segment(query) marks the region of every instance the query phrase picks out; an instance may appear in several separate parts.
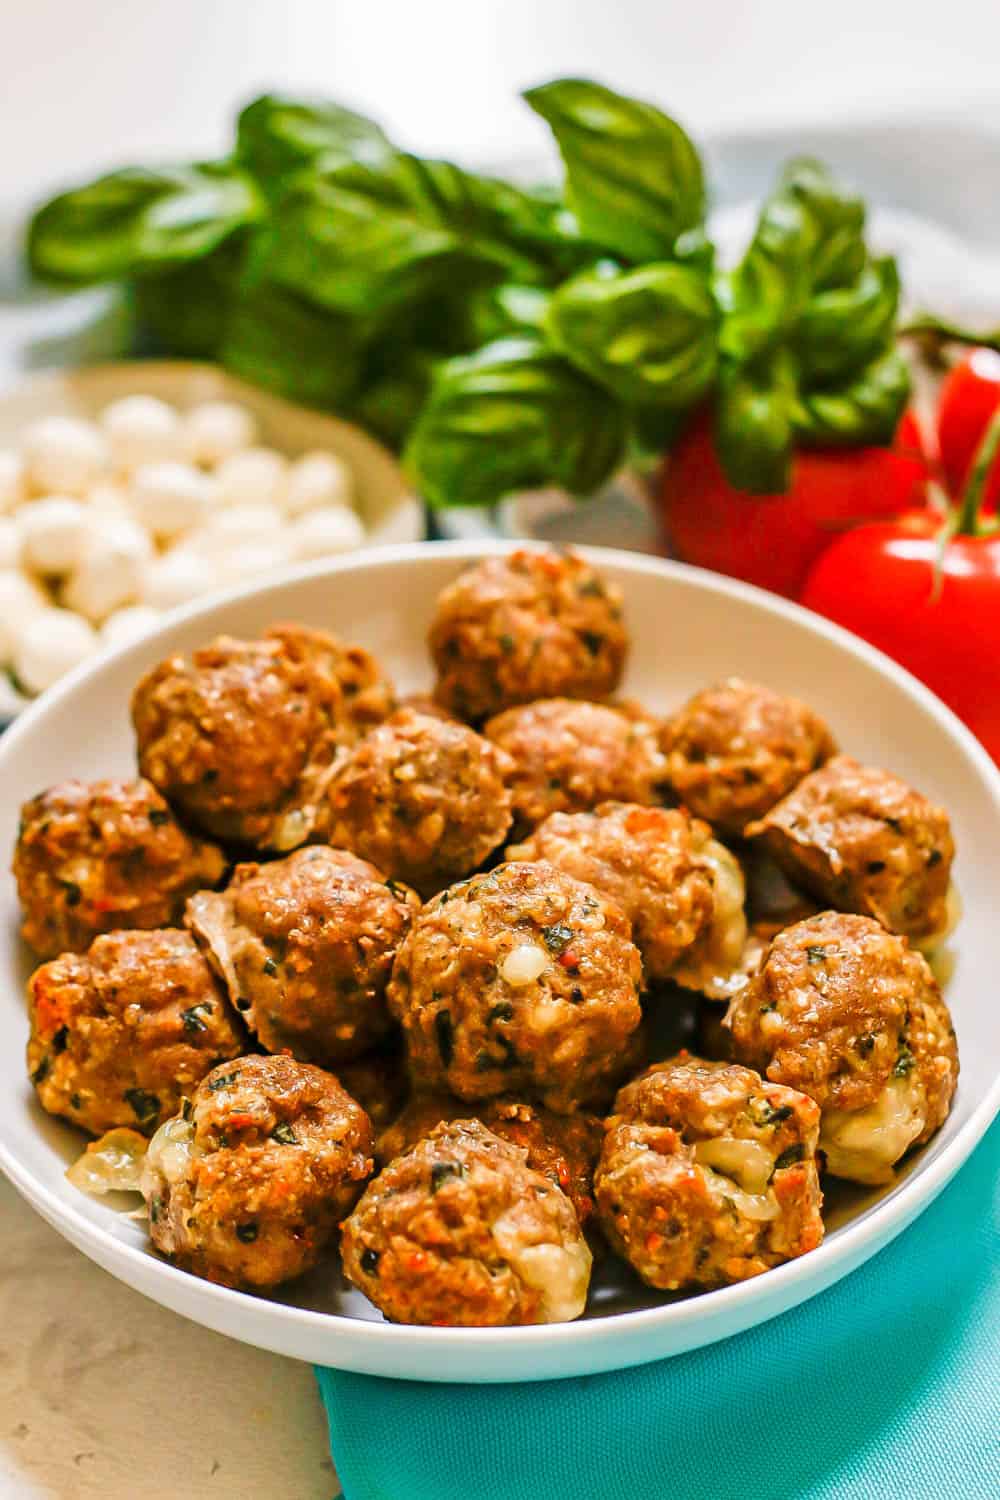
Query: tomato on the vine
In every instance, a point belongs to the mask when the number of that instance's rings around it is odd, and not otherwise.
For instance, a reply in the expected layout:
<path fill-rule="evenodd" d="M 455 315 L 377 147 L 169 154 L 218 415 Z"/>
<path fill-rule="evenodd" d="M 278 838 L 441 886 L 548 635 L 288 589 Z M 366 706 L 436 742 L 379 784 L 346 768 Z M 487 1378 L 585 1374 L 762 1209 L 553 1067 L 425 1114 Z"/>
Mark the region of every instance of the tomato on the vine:
<path fill-rule="evenodd" d="M 988 348 L 975 348 L 956 363 L 942 382 L 937 411 L 937 432 L 942 470 L 951 494 L 959 494 L 967 482 L 974 457 L 991 419 L 1000 406 L 1000 353 Z M 983 507 L 987 511 L 996 509 L 1000 496 L 1000 462 L 993 464 L 984 492 Z"/>
<path fill-rule="evenodd" d="M 670 550 L 683 560 L 749 581 L 788 597 L 797 597 L 812 564 L 839 533 L 868 520 L 895 516 L 922 503 L 928 470 L 917 421 L 910 412 L 904 414 L 892 447 L 868 447 L 840 450 L 800 450 L 794 455 L 791 485 L 786 493 L 771 496 L 751 495 L 728 484 L 716 454 L 711 419 L 707 413 L 700 414 L 672 448 L 664 470 L 661 493 L 662 518 Z"/>

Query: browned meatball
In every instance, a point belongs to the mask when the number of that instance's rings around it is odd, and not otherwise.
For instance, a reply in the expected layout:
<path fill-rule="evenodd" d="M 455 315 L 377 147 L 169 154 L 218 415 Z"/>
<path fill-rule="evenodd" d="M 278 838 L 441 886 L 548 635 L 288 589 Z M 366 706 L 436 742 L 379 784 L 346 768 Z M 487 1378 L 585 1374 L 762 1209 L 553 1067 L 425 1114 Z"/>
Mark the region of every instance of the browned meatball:
<path fill-rule="evenodd" d="M 344 1214 L 351 1209 L 372 1169 L 372 1132 L 368 1116 L 328 1072 L 285 1056 L 247 1056 L 217 1068 L 203 1080 L 182 1114 L 166 1122 L 151 1141 L 142 1177 L 142 1191 L 148 1205 L 150 1236 L 155 1247 L 184 1269 L 217 1283 L 254 1289 L 271 1288 L 313 1267 Z"/>
<path fill-rule="evenodd" d="M 148 1135 L 178 1109 L 181 1101 L 218 1061 L 236 1056 L 246 1044 L 242 1029 L 223 998 L 210 969 L 190 935 L 177 929 L 115 932 L 97 937 L 84 955 L 68 953 L 34 971 L 28 989 L 31 1031 L 27 1052 L 29 1071 L 43 1107 L 97 1135 L 116 1126 L 137 1126 Z"/>
<path fill-rule="evenodd" d="M 511 798 L 503 780 L 510 767 L 506 754 L 465 725 L 405 709 L 367 736 L 342 759 L 327 789 L 319 817 L 319 829 L 330 841 L 371 859 L 394 878 L 405 880 L 427 896 L 476 868 L 503 841 L 511 822 Z"/>
<path fill-rule="evenodd" d="M 205 946 L 236 1007 L 268 1052 L 290 1051 L 297 1059 L 328 1065 L 358 1056 L 384 1037 L 392 1025 L 384 998 L 395 954 L 420 903 L 414 892 L 394 882 L 388 885 L 379 870 L 349 852 L 316 845 L 269 864 L 240 864 L 224 893 L 202 892 L 188 902 L 186 921 Z"/>
<path fill-rule="evenodd" d="M 516 832 L 521 836 L 555 811 L 584 811 L 610 799 L 647 805 L 662 802 L 666 791 L 666 763 L 658 745 L 655 725 L 606 706 L 559 698 L 540 701 L 505 712 L 485 724 L 484 733 L 509 754 L 514 766 L 507 779 L 511 791 Z"/>
<path fill-rule="evenodd" d="M 761 969 L 732 1001 L 728 1017 L 736 1057 L 775 1080 L 809 1094 L 823 1110 L 820 1144 L 832 1173 L 866 1183 L 891 1182 L 894 1166 L 911 1146 L 927 1141 L 946 1119 L 958 1077 L 958 1056 L 949 1014 L 927 962 L 902 939 L 867 917 L 828 912 L 789 927 L 774 938 Z"/>
<path fill-rule="evenodd" d="M 618 686 L 629 642 L 622 618 L 622 594 L 579 556 L 571 552 L 520 550 L 501 557 L 489 557 L 465 571 L 439 596 L 428 639 L 438 674 L 435 695 L 439 702 L 462 718 L 476 723 L 508 707 L 545 697 L 602 698 Z"/>
<path fill-rule="evenodd" d="M 403 1108 L 409 1092 L 409 1079 L 406 1069 L 405 1054 L 395 1035 L 384 1045 L 356 1059 L 336 1064 L 336 1075 L 344 1088 L 362 1107 L 368 1115 L 375 1131 L 384 1130 Z"/>
<path fill-rule="evenodd" d="M 147 781 L 102 780 L 90 783 L 69 779 L 34 797 L 23 806 L 13 866 L 24 917 L 22 935 L 41 957 L 53 957 L 64 952 L 85 950 L 97 934 L 129 928 L 153 929 L 179 920 L 187 896 L 202 887 L 215 885 L 224 873 L 226 860 L 218 846 L 188 835 L 178 824 L 160 793 Z"/>
<path fill-rule="evenodd" d="M 816 1248 L 824 1237 L 816 1159 L 819 1111 L 813 1100 L 793 1090 L 763 1080 L 749 1069 L 731 1064 L 708 1062 L 683 1054 L 650 1070 L 619 1093 L 594 1179 L 598 1214 L 610 1242 L 649 1285 L 667 1290 L 709 1288 L 743 1280 Z"/>
<path fill-rule="evenodd" d="M 900 779 L 883 770 L 866 767 L 847 756 L 838 756 L 804 779 L 792 793 L 776 805 L 764 819 L 747 827 L 748 836 L 759 838 L 787 875 L 838 909 L 871 915 L 888 928 L 928 947 L 940 940 L 950 927 L 949 886 L 954 847 L 947 813 Z"/>
<path fill-rule="evenodd" d="M 486 1099 L 507 1093 L 527 1093 L 561 1114 L 589 1101 L 615 1069 L 640 1021 L 641 961 L 622 910 L 589 887 L 542 863 L 507 864 L 442 892 L 422 909 L 397 956 L 388 993 L 389 1007 L 403 1024 L 413 1077 L 422 1088 L 444 1087 L 464 1099 Z"/>
<path fill-rule="evenodd" d="M 592 885 L 619 904 L 632 923 L 633 939 L 641 954 L 647 979 L 653 983 L 671 978 L 685 986 L 711 992 L 719 986 L 725 993 L 731 973 L 739 966 L 746 936 L 743 877 L 736 859 L 712 837 L 708 825 L 684 811 L 608 801 L 593 811 L 573 814 L 555 813 L 543 821 L 526 841 L 507 850 L 507 860 L 543 860 Z"/>
<path fill-rule="evenodd" d="M 313 827 L 317 803 L 330 776 L 338 747 L 352 743 L 392 709 L 392 691 L 373 659 L 359 647 L 348 647 L 323 632 L 287 624 L 270 629 L 261 639 L 245 641 L 223 636 L 187 658 L 177 655 L 165 660 L 138 683 L 131 708 L 142 771 L 193 824 L 218 837 L 260 847 L 287 850 L 303 843 Z"/>
<path fill-rule="evenodd" d="M 343 1229 L 342 1251 L 345 1274 L 394 1322 L 443 1326 L 501 1326 L 569 1321 L 584 1312 L 592 1260 L 569 1199 L 545 1176 L 527 1166 L 525 1152 L 494 1134 L 476 1119 L 443 1124 L 392 1163 L 370 1184 Z"/>
<path fill-rule="evenodd" d="M 762 817 L 806 776 L 837 751 L 827 724 L 803 702 L 733 676 L 697 694 L 663 725 L 661 744 L 667 756 L 670 783 L 679 801 L 726 835 L 740 836 L 748 822 Z"/>
<path fill-rule="evenodd" d="M 593 1214 L 593 1172 L 603 1138 L 603 1124 L 597 1116 L 590 1114 L 560 1115 L 515 1099 L 496 1099 L 472 1109 L 469 1103 L 444 1093 L 414 1093 L 400 1114 L 377 1136 L 376 1157 L 385 1164 L 411 1148 L 439 1124 L 477 1118 L 498 1136 L 525 1150 L 528 1166 L 548 1177 L 569 1196 L 582 1226 Z"/>

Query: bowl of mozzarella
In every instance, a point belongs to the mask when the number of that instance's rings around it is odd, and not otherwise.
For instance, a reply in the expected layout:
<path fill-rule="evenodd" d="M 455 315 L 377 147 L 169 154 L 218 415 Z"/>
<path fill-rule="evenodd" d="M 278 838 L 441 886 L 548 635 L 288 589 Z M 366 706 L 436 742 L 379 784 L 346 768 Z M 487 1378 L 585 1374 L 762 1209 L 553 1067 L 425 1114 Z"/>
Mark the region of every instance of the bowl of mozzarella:
<path fill-rule="evenodd" d="M 271 396 L 211 365 L 174 361 L 135 361 L 32 375 L 0 395 L 0 726 L 14 717 L 25 702 L 101 651 L 137 638 L 157 626 L 165 614 L 206 594 L 277 575 L 286 566 L 341 555 L 362 547 L 419 540 L 423 534 L 423 513 L 393 456 L 359 427 Z"/>

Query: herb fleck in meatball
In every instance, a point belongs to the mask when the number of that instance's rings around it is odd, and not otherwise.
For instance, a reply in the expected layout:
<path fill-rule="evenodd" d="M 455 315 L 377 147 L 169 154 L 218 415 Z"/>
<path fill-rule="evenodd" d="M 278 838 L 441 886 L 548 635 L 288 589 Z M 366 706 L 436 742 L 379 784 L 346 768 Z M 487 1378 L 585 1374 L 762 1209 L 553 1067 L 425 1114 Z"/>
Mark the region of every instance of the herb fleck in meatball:
<path fill-rule="evenodd" d="M 925 958 L 868 917 L 828 912 L 790 926 L 775 937 L 759 971 L 731 1003 L 728 1019 L 735 1056 L 775 1081 L 806 1092 L 823 1109 L 820 1145 L 832 1174 L 872 1184 L 892 1181 L 894 1166 L 910 1147 L 927 1141 L 946 1119 L 958 1077 L 958 1056 L 950 1016 Z"/>
<path fill-rule="evenodd" d="M 440 1124 L 469 1119 L 479 1120 L 496 1135 L 525 1150 L 528 1166 L 548 1177 L 570 1198 L 582 1226 L 593 1214 L 593 1171 L 603 1138 L 602 1120 L 591 1114 L 559 1115 L 519 1100 L 500 1098 L 476 1107 L 445 1093 L 414 1093 L 400 1114 L 377 1137 L 376 1156 L 384 1164 L 403 1154 Z"/>
<path fill-rule="evenodd" d="M 472 1119 L 442 1125 L 385 1168 L 366 1190 L 343 1230 L 342 1251 L 345 1273 L 393 1322 L 447 1326 L 502 1326 L 559 1322 L 577 1318 L 585 1308 L 592 1258 L 569 1200 L 547 1177 L 527 1166 L 526 1153 Z"/>
<path fill-rule="evenodd" d="M 806 704 L 735 676 L 698 693 L 663 725 L 661 744 L 667 756 L 669 780 L 679 801 L 726 835 L 740 836 L 748 822 L 762 817 L 807 775 L 834 754 L 837 748 L 825 723 Z"/>
<path fill-rule="evenodd" d="M 384 999 L 393 960 L 420 902 L 413 892 L 395 882 L 387 883 L 379 870 L 347 851 L 316 845 L 271 863 L 239 865 L 224 893 L 202 892 L 189 901 L 186 921 L 206 948 L 238 1009 L 263 1046 L 272 1053 L 287 1050 L 301 1060 L 330 1065 L 358 1056 L 384 1037 L 392 1024 Z"/>
<path fill-rule="evenodd" d="M 505 753 L 464 725 L 405 709 L 369 734 L 342 759 L 326 792 L 319 825 L 330 841 L 371 859 L 390 875 L 410 883 L 427 896 L 479 866 L 503 840 L 509 828 L 511 799 L 503 780 L 510 767 Z"/>
<path fill-rule="evenodd" d="M 941 940 L 950 927 L 949 886 L 954 847 L 947 813 L 889 772 L 863 766 L 849 756 L 838 756 L 809 776 L 760 821 L 747 827 L 748 836 L 759 838 L 787 875 L 838 909 L 875 917 L 886 927 L 928 947 Z"/>
<path fill-rule="evenodd" d="M 623 911 L 593 889 L 543 863 L 511 863 L 444 891 L 425 906 L 398 952 L 388 993 L 389 1007 L 403 1024 L 413 1078 L 423 1088 L 444 1087 L 465 1100 L 525 1092 L 557 1112 L 568 1113 L 593 1098 L 616 1069 L 641 1021 L 639 1001 L 641 962 Z"/>
<path fill-rule="evenodd" d="M 22 935 L 43 958 L 86 949 L 97 934 L 128 928 L 150 929 L 176 922 L 190 893 L 220 881 L 227 861 L 217 846 L 188 835 L 178 824 L 165 801 L 148 781 L 103 780 L 89 783 L 70 779 L 38 795 L 23 805 L 13 867 L 24 916 Z"/>
<path fill-rule="evenodd" d="M 245 1044 L 242 1028 L 230 1011 L 203 956 L 187 932 L 169 929 L 153 931 L 123 931 L 98 936 L 85 954 L 67 953 L 34 971 L 28 989 L 31 1031 L 28 1047 L 28 1068 L 43 1107 L 97 1135 L 117 1126 L 138 1127 L 148 1134 L 179 1108 L 180 1102 L 218 1061 L 239 1055 Z"/>
<path fill-rule="evenodd" d="M 743 877 L 735 858 L 712 837 L 708 825 L 684 811 L 608 801 L 593 811 L 573 814 L 555 813 L 541 823 L 526 842 L 508 849 L 507 860 L 543 860 L 602 891 L 620 906 L 632 923 L 633 940 L 641 953 L 647 980 L 654 982 L 671 979 L 690 988 L 726 991 L 731 974 L 739 965 L 746 936 Z"/>
<path fill-rule="evenodd" d="M 819 1111 L 811 1098 L 764 1080 L 747 1068 L 725 1063 L 711 1063 L 683 1054 L 650 1070 L 619 1092 L 594 1179 L 600 1221 L 611 1243 L 649 1285 L 666 1290 L 710 1288 L 743 1280 L 816 1248 L 824 1237 L 816 1159 Z"/>
<path fill-rule="evenodd" d="M 194 825 L 220 838 L 259 847 L 286 850 L 303 843 L 313 828 L 316 810 L 339 747 L 351 744 L 392 710 L 392 690 L 372 658 L 359 647 L 347 647 L 323 632 L 290 625 L 271 628 L 261 639 L 245 641 L 223 636 L 187 658 L 176 654 L 142 678 L 133 695 L 132 711 L 141 770 Z"/>
<path fill-rule="evenodd" d="M 203 1080 L 182 1114 L 166 1122 L 151 1141 L 142 1177 L 152 1243 L 179 1266 L 199 1276 L 231 1286 L 265 1290 L 299 1275 L 314 1266 L 343 1216 L 351 1209 L 372 1169 L 372 1131 L 367 1115 L 330 1074 L 286 1056 L 247 1056 L 217 1068 Z"/>
<path fill-rule="evenodd" d="M 477 722 L 508 707 L 545 697 L 602 698 L 615 690 L 622 673 L 628 642 L 622 618 L 622 594 L 578 555 L 568 552 L 520 550 L 502 557 L 489 557 L 468 569 L 440 594 L 428 638 L 438 675 L 435 697 L 460 717 Z"/>
<path fill-rule="evenodd" d="M 662 802 L 666 791 L 666 763 L 658 745 L 655 725 L 610 707 L 560 698 L 540 701 L 505 712 L 488 722 L 483 732 L 509 754 L 514 766 L 507 780 L 512 794 L 515 827 L 519 834 L 531 829 L 552 813 L 583 811 L 609 799 L 646 805 Z"/>

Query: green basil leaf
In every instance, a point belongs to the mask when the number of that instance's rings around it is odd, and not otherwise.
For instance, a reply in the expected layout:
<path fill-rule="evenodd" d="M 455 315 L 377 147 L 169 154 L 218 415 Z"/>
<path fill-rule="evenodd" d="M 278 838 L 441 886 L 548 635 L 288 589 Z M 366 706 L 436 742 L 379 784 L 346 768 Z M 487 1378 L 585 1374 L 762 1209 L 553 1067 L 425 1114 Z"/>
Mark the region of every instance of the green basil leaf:
<path fill-rule="evenodd" d="M 142 276 L 133 282 L 132 291 L 142 335 L 159 350 L 172 355 L 198 359 L 215 358 L 227 327 L 233 302 L 238 292 L 246 251 L 247 236 L 243 233 L 232 236 L 210 254 L 170 271 Z"/>
<path fill-rule="evenodd" d="M 535 337 L 500 340 L 471 355 L 455 358 L 440 366 L 430 394 L 407 444 L 404 460 L 420 492 L 432 506 L 493 504 L 514 491 L 553 483 L 578 494 L 591 492 L 610 475 L 622 457 L 626 425 L 623 407 Z"/>
<path fill-rule="evenodd" d="M 800 318 L 795 343 L 798 356 L 807 380 L 836 378 L 858 368 L 884 349 L 892 336 L 899 300 L 899 277 L 895 262 L 890 257 L 871 261 L 853 284 L 820 292 L 809 301 Z"/>
<path fill-rule="evenodd" d="M 715 427 L 718 453 L 727 478 L 734 487 L 756 494 L 774 494 L 784 492 L 790 483 L 796 397 L 794 365 L 784 350 L 775 355 L 747 365 L 723 367 L 717 392 Z"/>
<path fill-rule="evenodd" d="M 362 388 L 349 407 L 350 415 L 396 451 L 400 451 L 428 396 L 439 357 L 430 351 L 414 349 L 400 351 L 393 346 L 393 359 L 384 359 L 382 371 L 369 369 L 365 377 Z"/>
<path fill-rule="evenodd" d="M 496 287 L 488 288 L 475 295 L 471 305 L 473 338 L 476 345 L 491 342 L 495 339 L 527 331 L 539 332 L 551 297 L 543 288 L 506 282 Z"/>
<path fill-rule="evenodd" d="M 604 267 L 581 273 L 554 292 L 544 321 L 551 342 L 578 367 L 627 403 L 686 407 L 701 397 L 714 379 L 716 367 L 718 310 L 708 282 L 701 272 L 670 263 L 659 263 L 626 272 Z"/>
<path fill-rule="evenodd" d="M 394 154 L 392 145 L 380 127 L 368 118 L 328 100 L 299 99 L 273 94 L 259 97 L 243 109 L 237 120 L 237 157 L 268 189 L 280 188 L 292 173 L 315 162 L 320 156 L 334 154 L 346 160 L 380 161 Z"/>
<path fill-rule="evenodd" d="M 263 203 L 250 178 L 230 163 L 212 163 L 155 169 L 125 168 L 54 198 L 37 211 L 29 224 L 27 248 L 32 273 L 45 280 L 81 285 L 167 270 L 211 253 L 231 235 L 258 219 Z"/>
<path fill-rule="evenodd" d="M 404 308 L 423 302 L 443 291 L 453 295 L 498 278 L 498 267 L 449 231 L 422 221 L 418 215 L 374 192 L 370 181 L 363 187 L 348 187 L 338 181 L 299 176 L 277 205 L 262 259 L 267 278 L 338 313 L 361 320 L 372 333 L 383 327 Z"/>
<path fill-rule="evenodd" d="M 566 167 L 566 201 L 578 220 L 582 234 L 634 261 L 669 259 L 679 235 L 702 224 L 705 207 L 705 188 L 700 158 L 691 140 L 676 122 L 654 106 L 622 96 L 594 82 L 564 78 L 527 91 L 522 97 L 551 127 Z"/>
<path fill-rule="evenodd" d="M 866 212 L 863 200 L 840 183 L 823 163 L 811 158 L 794 158 L 784 165 L 776 191 L 794 199 L 808 211 L 816 227 L 816 248 L 812 274 L 812 287 L 817 291 L 850 284 L 860 273 L 867 259 L 864 235 Z"/>
<path fill-rule="evenodd" d="M 362 366 L 362 349 L 353 321 L 322 309 L 282 287 L 260 281 L 243 287 L 232 303 L 217 358 L 229 371 L 290 400 L 322 408 L 339 408 L 358 387 Z"/>
<path fill-rule="evenodd" d="M 887 443 L 891 441 L 910 394 L 911 384 L 909 367 L 901 354 L 894 347 L 874 360 L 846 384 L 833 388 L 801 391 L 796 402 L 793 419 L 797 438 L 802 443 L 818 446 L 852 446 Z"/>

